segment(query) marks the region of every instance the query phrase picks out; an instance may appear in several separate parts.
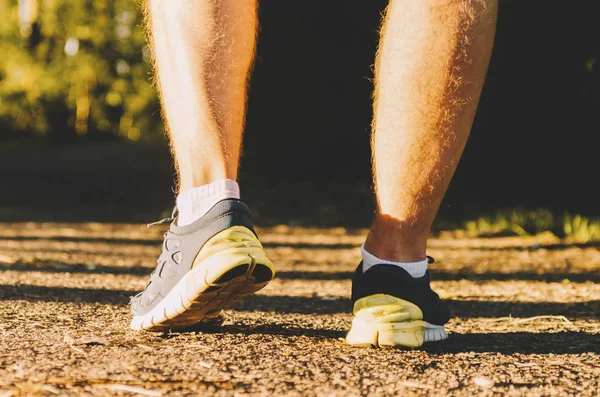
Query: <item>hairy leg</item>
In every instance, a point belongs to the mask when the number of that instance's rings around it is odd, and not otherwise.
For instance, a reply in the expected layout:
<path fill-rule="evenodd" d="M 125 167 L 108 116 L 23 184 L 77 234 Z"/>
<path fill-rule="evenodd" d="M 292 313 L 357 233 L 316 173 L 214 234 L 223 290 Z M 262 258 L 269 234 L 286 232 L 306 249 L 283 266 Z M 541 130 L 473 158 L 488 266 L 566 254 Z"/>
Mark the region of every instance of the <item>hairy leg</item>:
<path fill-rule="evenodd" d="M 372 143 L 375 184 L 378 206 L 374 222 L 365 245 L 369 252 L 382 259 L 401 262 L 419 261 L 425 258 L 427 238 L 435 216 L 461 155 L 469 135 L 491 53 L 497 10 L 497 0 L 391 0 L 386 13 L 376 64 L 376 81 Z"/>
<path fill-rule="evenodd" d="M 179 175 L 180 191 L 225 179 L 236 180 L 244 125 L 247 81 L 255 50 L 257 23 L 257 0 L 148 0 L 146 9 L 148 26 L 155 60 L 156 74 L 164 112 Z"/>

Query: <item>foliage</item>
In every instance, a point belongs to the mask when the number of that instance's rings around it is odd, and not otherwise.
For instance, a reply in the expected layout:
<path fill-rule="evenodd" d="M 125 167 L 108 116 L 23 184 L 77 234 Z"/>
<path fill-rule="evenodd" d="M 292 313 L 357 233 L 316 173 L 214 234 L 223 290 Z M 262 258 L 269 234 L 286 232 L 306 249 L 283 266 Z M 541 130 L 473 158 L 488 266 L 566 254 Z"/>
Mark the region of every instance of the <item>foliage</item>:
<path fill-rule="evenodd" d="M 511 211 L 499 212 L 491 216 L 482 217 L 465 223 L 465 229 L 468 234 L 474 236 L 516 235 L 522 236 L 536 234 L 553 228 L 555 220 L 551 212 L 546 210 L 527 211 L 525 210 L 513 210 Z"/>
<path fill-rule="evenodd" d="M 563 224 L 565 235 L 578 242 L 600 241 L 600 222 L 588 219 L 579 215 L 573 216 L 565 216 Z"/>
<path fill-rule="evenodd" d="M 150 53 L 146 45 L 139 4 L 126 0 L 0 0 L 0 15 L 4 16 L 0 28 L 0 128 L 13 131 L 23 131 L 48 135 L 55 139 L 68 140 L 80 135 L 112 137 L 119 136 L 135 141 L 142 136 L 160 136 L 161 128 L 157 97 L 150 76 Z"/>
<path fill-rule="evenodd" d="M 476 237 L 515 236 L 524 236 L 535 235 L 547 232 L 551 232 L 558 237 L 565 238 L 571 241 L 581 243 L 600 241 L 600 220 L 589 219 L 580 215 L 571 215 L 567 214 L 560 216 L 553 215 L 550 211 L 541 209 L 532 211 L 528 210 L 517 209 L 511 211 L 499 212 L 493 215 L 480 217 L 475 220 L 465 222 L 463 228 L 456 234 L 460 236 Z"/>

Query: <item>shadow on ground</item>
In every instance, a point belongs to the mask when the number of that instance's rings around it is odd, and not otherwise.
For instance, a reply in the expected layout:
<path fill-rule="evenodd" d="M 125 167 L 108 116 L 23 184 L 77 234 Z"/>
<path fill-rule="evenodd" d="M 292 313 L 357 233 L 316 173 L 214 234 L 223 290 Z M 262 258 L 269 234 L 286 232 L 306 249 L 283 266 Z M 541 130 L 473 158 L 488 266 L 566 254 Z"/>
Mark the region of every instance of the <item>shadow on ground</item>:
<path fill-rule="evenodd" d="M 476 352 L 481 354 L 485 352 L 507 354 L 519 353 L 524 354 L 560 354 L 599 353 L 600 349 L 597 345 L 597 337 L 588 333 L 575 331 L 565 331 L 549 333 L 515 332 L 465 333 L 451 333 L 449 339 L 445 341 L 428 344 L 419 349 L 435 355 Z M 183 332 L 166 333 L 162 337 L 169 338 L 188 333 L 209 334 L 260 335 L 268 335 L 289 337 L 302 336 L 315 338 L 336 339 L 345 338 L 346 331 L 309 328 L 303 328 L 282 324 L 247 326 L 236 324 L 217 327 L 200 327 Z M 399 347 L 394 349 L 401 351 L 408 349 Z"/>
<path fill-rule="evenodd" d="M 523 354 L 572 354 L 589 352 L 594 353 L 599 353 L 598 336 L 583 332 L 573 331 L 565 331 L 549 333 L 512 332 L 486 333 L 468 333 L 462 334 L 452 333 L 448 340 L 428 345 L 422 349 L 430 353 L 442 355 L 444 354 L 476 352 L 492 352 L 506 354 L 518 353 Z"/>
<path fill-rule="evenodd" d="M 524 302 L 469 300 L 457 300 L 451 299 L 446 301 L 453 316 L 462 318 L 497 317 L 526 317 L 542 315 L 565 315 L 571 318 L 600 318 L 600 301 L 596 300 L 584 302 L 563 303 L 551 302 Z M 15 300 L 61 302 L 112 304 L 123 306 L 129 302 L 129 297 L 134 295 L 136 291 L 120 290 L 72 288 L 25 285 L 0 285 L 0 300 Z M 278 295 L 253 295 L 236 305 L 232 310 L 241 311 L 254 311 L 303 314 L 328 314 L 351 313 L 351 301 L 347 298 L 330 298 Z"/>
<path fill-rule="evenodd" d="M 456 353 L 481 352 L 492 352 L 506 354 L 520 353 L 525 354 L 570 354 L 591 352 L 596 353 L 600 352 L 600 347 L 597 346 L 597 337 L 584 332 L 569 331 L 549 333 L 511 332 L 476 333 L 451 333 L 448 340 L 429 344 L 420 349 L 429 353 L 439 355 Z M 290 337 L 299 336 L 333 339 L 345 338 L 346 331 L 309 328 L 303 328 L 281 324 L 251 326 L 237 325 L 202 328 L 186 331 L 193 332 L 215 334 L 270 335 Z M 165 337 L 175 336 L 179 333 L 168 333 Z M 401 351 L 406 348 L 396 348 Z"/>
<path fill-rule="evenodd" d="M 237 324 L 195 329 L 185 333 L 211 334 L 216 335 L 226 334 L 321 338 L 334 340 L 344 338 L 346 332 L 337 325 L 333 328 L 306 326 L 298 326 L 296 321 L 292 319 L 288 322 L 278 314 L 315 315 L 350 314 L 351 302 L 348 298 L 324 299 L 320 297 L 255 295 L 238 304 L 233 310 L 239 313 L 258 311 L 272 314 L 276 319 L 273 324 L 257 324 L 254 320 L 252 325 L 240 324 L 240 320 L 236 320 Z M 552 332 L 497 332 L 497 328 L 488 332 L 480 327 L 477 331 L 472 333 L 451 333 L 449 340 L 429 345 L 420 349 L 430 354 L 442 356 L 448 354 L 473 352 L 477 353 L 524 354 L 564 354 L 599 353 L 598 336 L 590 333 L 574 331 Z M 528 317 L 542 315 L 566 315 L 572 319 L 600 319 L 600 301 L 566 303 L 546 302 L 499 302 L 479 300 L 448 300 L 447 302 L 454 316 L 465 319 L 489 318 L 510 316 L 517 317 Z M 130 295 L 134 295 L 135 291 L 55 287 L 27 285 L 0 285 L 0 301 L 57 302 L 99 304 L 114 305 L 125 314 Z M 162 336 L 168 338 L 178 337 L 179 333 L 167 333 Z M 261 315 L 259 323 L 268 321 L 269 314 Z"/>
<path fill-rule="evenodd" d="M 54 236 L 2 236 L 0 240 L 15 241 L 39 241 L 62 242 L 85 243 L 100 243 L 111 244 L 132 245 L 155 246 L 159 246 L 163 243 L 161 239 L 142 239 L 120 238 L 92 237 L 55 236 Z M 315 249 L 342 250 L 355 248 L 359 246 L 354 244 L 343 244 L 299 243 L 264 242 L 262 245 L 267 248 L 274 248 L 287 247 L 295 249 Z"/>
<path fill-rule="evenodd" d="M 97 243 L 150 246 L 158 246 L 162 243 L 162 239 L 143 239 L 121 238 L 93 237 L 55 236 L 3 236 L 0 239 L 10 241 L 39 241 L 62 242 L 85 243 Z M 511 245 L 498 247 L 480 246 L 468 246 L 460 247 L 461 250 L 471 251 L 535 251 L 540 249 L 549 250 L 562 250 L 570 248 L 584 249 L 587 248 L 600 248 L 600 242 L 594 241 L 585 243 L 575 243 L 571 242 L 547 244 L 537 244 L 533 246 Z M 313 243 L 296 243 L 264 242 L 263 246 L 267 248 L 277 248 L 286 247 L 296 249 L 312 249 L 343 250 L 357 248 L 359 244 L 337 243 L 333 244 Z M 457 247 L 453 245 L 436 244 L 435 249 L 456 249 Z"/>
<path fill-rule="evenodd" d="M 433 281 L 458 281 L 462 280 L 479 281 L 519 281 L 561 282 L 566 279 L 573 283 L 582 283 L 589 282 L 600 283 L 600 271 L 594 270 L 575 273 L 566 271 L 555 271 L 548 273 L 539 273 L 535 270 L 528 270 L 512 272 L 501 272 L 493 271 L 482 273 L 458 270 L 434 269 L 431 276 Z M 32 263 L 18 262 L 10 265 L 0 263 L 0 271 L 20 271 L 25 272 L 32 271 L 54 273 L 110 274 L 117 275 L 135 275 L 142 276 L 150 274 L 154 268 L 143 266 L 133 266 L 129 267 L 117 266 L 110 266 L 91 263 L 81 264 L 64 263 L 59 261 Z M 277 271 L 276 278 L 283 280 L 300 280 L 317 281 L 338 280 L 351 280 L 353 273 L 342 271 L 335 272 L 317 271 Z M 87 250 L 80 253 L 92 254 L 95 253 Z M 70 250 L 69 253 L 78 253 L 78 250 Z M 99 252 L 96 254 L 109 255 L 105 252 Z M 123 255 L 119 252 L 114 252 L 116 256 Z M 44 249 L 45 252 L 53 252 L 53 250 Z M 59 252 L 63 250 L 54 250 Z"/>

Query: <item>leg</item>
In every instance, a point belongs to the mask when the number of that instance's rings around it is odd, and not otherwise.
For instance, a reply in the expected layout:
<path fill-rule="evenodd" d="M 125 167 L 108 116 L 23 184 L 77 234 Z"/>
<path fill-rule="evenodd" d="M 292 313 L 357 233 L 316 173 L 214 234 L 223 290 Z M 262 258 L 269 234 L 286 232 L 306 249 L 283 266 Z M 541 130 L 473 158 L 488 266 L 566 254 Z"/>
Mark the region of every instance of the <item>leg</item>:
<path fill-rule="evenodd" d="M 354 345 L 396 345 L 416 347 L 424 343 L 448 338 L 444 327 L 450 316 L 448 309 L 430 287 L 427 273 L 426 244 L 431 225 L 466 142 L 475 112 L 492 46 L 496 13 L 496 0 L 391 0 L 384 25 L 376 67 L 376 84 L 373 135 L 374 170 L 378 203 L 376 216 L 363 250 L 363 260 L 357 269 L 353 280 L 352 295 L 355 317 L 346 341 Z"/>
<path fill-rule="evenodd" d="M 248 207 L 240 201 L 236 180 L 244 120 L 247 78 L 254 52 L 257 21 L 257 0 L 148 0 L 148 24 L 153 40 L 158 85 L 179 174 L 181 191 L 177 199 L 179 215 L 166 232 L 162 253 L 144 291 L 132 298 L 131 305 L 133 316 L 131 327 L 135 329 L 154 330 L 183 329 L 196 324 L 217 319 L 231 303 L 261 289 L 273 278 L 274 269 L 256 236 Z"/>
<path fill-rule="evenodd" d="M 401 262 L 417 261 L 425 258 L 427 238 L 435 216 L 468 138 L 491 52 L 496 18 L 497 0 L 392 0 L 387 11 L 376 66 L 376 83 L 372 145 L 374 160 L 374 172 L 378 207 L 375 219 L 365 245 L 366 249 L 379 258 Z"/>
<path fill-rule="evenodd" d="M 239 160 L 244 119 L 248 73 L 254 56 L 257 25 L 257 0 L 149 0 L 147 6 L 148 27 L 151 34 L 158 82 L 167 126 L 171 139 L 180 181 L 180 191 L 225 179 L 236 179 Z"/>

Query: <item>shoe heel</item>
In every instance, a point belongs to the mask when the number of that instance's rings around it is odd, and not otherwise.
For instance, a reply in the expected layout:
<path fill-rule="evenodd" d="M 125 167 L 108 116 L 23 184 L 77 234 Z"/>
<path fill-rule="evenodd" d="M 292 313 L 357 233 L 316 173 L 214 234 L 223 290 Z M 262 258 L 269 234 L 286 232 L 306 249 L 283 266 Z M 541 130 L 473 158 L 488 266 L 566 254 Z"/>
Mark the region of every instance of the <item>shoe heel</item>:
<path fill-rule="evenodd" d="M 412 321 L 414 322 L 392 323 L 388 329 L 382 330 L 379 331 L 378 340 L 378 345 L 382 347 L 385 346 L 402 346 L 414 348 L 422 346 L 424 342 L 424 335 L 425 325 L 423 321 Z"/>
<path fill-rule="evenodd" d="M 192 268 L 197 270 L 206 269 L 206 279 L 212 283 L 219 283 L 222 275 L 237 267 L 245 266 L 249 271 L 239 276 L 252 276 L 257 287 L 263 287 L 274 278 L 275 272 L 273 264 L 267 257 L 260 242 L 250 230 L 241 226 L 234 226 L 223 231 L 212 237 L 204 246 L 194 260 Z"/>
<path fill-rule="evenodd" d="M 378 346 L 378 328 L 371 323 L 363 320 L 359 318 L 354 318 L 352 324 L 351 328 L 346 337 L 346 342 L 351 345 L 357 347 L 365 347 Z"/>
<path fill-rule="evenodd" d="M 425 323 L 422 319 L 422 312 L 417 306 L 407 301 L 386 294 L 378 294 L 365 297 L 357 301 L 354 306 L 355 317 L 346 339 L 347 343 L 354 346 L 393 346 L 420 347 L 424 342 Z"/>

